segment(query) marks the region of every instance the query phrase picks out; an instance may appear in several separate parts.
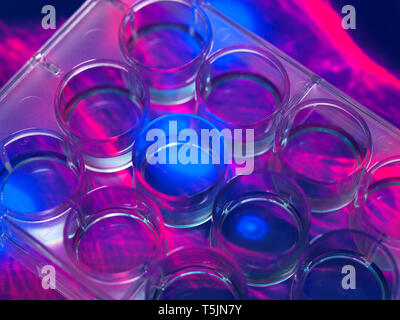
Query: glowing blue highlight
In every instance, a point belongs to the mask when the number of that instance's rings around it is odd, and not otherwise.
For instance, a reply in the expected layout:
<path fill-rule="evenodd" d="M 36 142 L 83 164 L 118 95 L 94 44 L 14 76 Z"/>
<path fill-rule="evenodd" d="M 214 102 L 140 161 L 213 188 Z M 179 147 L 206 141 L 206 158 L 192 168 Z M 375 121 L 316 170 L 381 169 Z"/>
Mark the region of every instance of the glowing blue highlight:
<path fill-rule="evenodd" d="M 255 241 L 259 240 L 265 237 L 268 233 L 268 226 L 266 221 L 257 216 L 253 215 L 247 215 L 240 218 L 238 222 L 236 227 L 239 234 L 246 239 L 250 240 Z"/>

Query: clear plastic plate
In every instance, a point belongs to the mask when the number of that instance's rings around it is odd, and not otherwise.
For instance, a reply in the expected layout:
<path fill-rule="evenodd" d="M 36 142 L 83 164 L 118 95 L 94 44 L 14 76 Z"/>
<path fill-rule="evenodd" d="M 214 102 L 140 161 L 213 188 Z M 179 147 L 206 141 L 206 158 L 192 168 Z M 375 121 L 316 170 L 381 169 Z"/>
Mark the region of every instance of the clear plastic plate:
<path fill-rule="evenodd" d="M 125 13 L 134 0 L 88 0 L 82 6 L 62 27 L 24 66 L 0 91 L 0 140 L 19 130 L 30 128 L 41 128 L 59 131 L 54 112 L 54 99 L 56 90 L 63 76 L 72 68 L 81 63 L 93 58 L 124 60 L 118 45 L 118 34 L 120 25 Z M 88 277 L 85 273 L 77 269 L 69 259 L 63 244 L 63 229 L 65 222 L 65 215 L 49 223 L 45 221 L 38 223 L 25 222 L 13 219 L 2 213 L 1 226 L 1 244 L 19 261 L 36 274 L 45 265 L 53 265 L 57 272 L 57 290 L 70 299 L 143 299 L 143 288 L 134 286 L 128 283 L 109 283 L 97 281 Z M 400 131 L 366 108 L 359 104 L 264 40 L 230 20 L 206 2 L 198 1 L 210 19 L 213 30 L 213 41 L 211 54 L 219 49 L 234 45 L 251 45 L 260 47 L 277 57 L 286 69 L 289 77 L 291 90 L 289 103 L 292 105 L 309 99 L 326 98 L 343 102 L 356 108 L 368 125 L 372 135 L 373 145 L 371 167 L 378 161 L 393 155 L 400 154 Z M 186 244 L 195 245 L 208 243 L 210 222 L 195 228 L 180 230 L 167 228 L 167 240 L 170 249 Z M 347 228 L 349 206 L 329 214 L 313 215 L 310 236 L 336 229 Z M 116 173 L 89 172 L 93 188 L 105 185 L 125 185 L 132 186 L 132 167 Z M 250 288 L 249 297 L 253 299 L 289 299 L 291 279 L 278 285 L 262 288 Z M 153 117 L 172 112 L 192 112 L 194 104 L 193 100 L 177 106 L 152 106 Z"/>

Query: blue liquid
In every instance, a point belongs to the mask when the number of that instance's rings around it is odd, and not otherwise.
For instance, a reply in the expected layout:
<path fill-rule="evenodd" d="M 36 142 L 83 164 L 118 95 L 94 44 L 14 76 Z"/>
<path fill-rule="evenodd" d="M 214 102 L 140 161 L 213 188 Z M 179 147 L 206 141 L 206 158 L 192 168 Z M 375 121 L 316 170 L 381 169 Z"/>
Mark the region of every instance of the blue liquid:
<path fill-rule="evenodd" d="M 176 277 L 170 278 L 164 286 L 158 293 L 158 299 L 163 300 L 233 300 L 238 297 L 235 297 L 234 289 L 228 280 L 223 280 L 221 275 L 210 273 L 210 270 L 204 269 L 177 275 Z"/>
<path fill-rule="evenodd" d="M 38 151 L 29 153 L 20 158 L 11 160 L 12 171 L 8 172 L 4 167 L 0 173 L 1 188 L 0 191 L 0 201 L 3 206 L 16 213 L 32 213 L 39 212 L 56 207 L 69 199 L 75 191 L 78 183 L 78 179 L 74 171 L 69 166 L 65 157 L 60 154 L 52 152 L 42 152 Z"/>
<path fill-rule="evenodd" d="M 166 164 L 148 164 L 146 161 L 143 170 L 142 168 L 144 178 L 151 187 L 161 193 L 172 196 L 189 197 L 205 191 L 213 186 L 217 181 L 220 173 L 218 164 L 212 164 L 212 156 L 197 146 L 193 147 L 198 151 L 197 164 L 190 163 L 186 164 L 182 164 L 178 159 L 176 164 L 171 164 L 170 158 L 168 157 L 170 148 L 173 148 L 167 145 L 166 149 L 167 155 Z M 209 164 L 200 163 L 203 156 L 209 159 Z M 176 150 L 179 151 L 183 144 L 178 144 Z"/>
<path fill-rule="evenodd" d="M 330 300 L 375 300 L 388 299 L 390 294 L 387 282 L 381 270 L 373 263 L 370 265 L 359 256 L 350 253 L 342 253 L 338 252 L 321 258 L 312 265 L 307 272 L 303 281 L 303 290 L 305 297 L 309 299 Z M 342 281 L 349 273 L 342 273 L 342 268 L 347 265 L 354 266 L 355 272 L 355 289 L 344 289 L 342 285 Z"/>
<path fill-rule="evenodd" d="M 300 228 L 296 220 L 295 215 L 289 208 L 285 208 L 281 203 L 269 197 L 255 196 L 239 200 L 239 202 L 231 207 L 222 223 L 221 230 L 225 238 L 234 244 L 242 248 L 255 251 L 274 254 L 286 251 L 296 244 L 299 238 Z"/>

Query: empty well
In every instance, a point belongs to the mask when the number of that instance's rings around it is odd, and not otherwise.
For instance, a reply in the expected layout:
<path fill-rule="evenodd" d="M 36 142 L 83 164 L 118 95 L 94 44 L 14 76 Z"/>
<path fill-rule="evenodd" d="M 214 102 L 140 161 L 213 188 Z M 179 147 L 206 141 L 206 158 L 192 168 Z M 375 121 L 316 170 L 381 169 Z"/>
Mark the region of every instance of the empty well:
<path fill-rule="evenodd" d="M 76 67 L 65 76 L 58 89 L 55 105 L 56 118 L 60 127 L 72 140 L 83 154 L 87 167 L 96 171 L 112 171 L 121 170 L 130 165 L 130 153 L 135 139 L 139 131 L 148 120 L 148 107 L 149 101 L 148 92 L 139 75 L 127 66 L 116 61 L 94 60 L 85 63 Z"/>
<path fill-rule="evenodd" d="M 364 120 L 351 106 L 343 104 L 337 101 L 317 99 L 304 102 L 286 112 L 279 126 L 275 139 L 274 153 L 271 165 L 273 169 L 281 172 L 292 178 L 304 191 L 309 199 L 312 212 L 324 212 L 337 210 L 345 206 L 353 200 L 358 185 L 371 159 L 372 144 L 370 131 Z"/>
<path fill-rule="evenodd" d="M 173 104 L 182 103 L 193 98 L 195 76 L 202 62 L 210 50 L 212 37 L 211 26 L 205 12 L 195 2 L 183 0 L 145 0 L 134 4 L 124 18 L 120 30 L 120 48 L 127 61 L 136 67 L 144 77 L 150 88 L 152 101 L 161 104 Z"/>
<path fill-rule="evenodd" d="M 151 270 L 152 276 L 146 287 L 146 299 L 163 300 L 230 300 L 245 299 L 247 296 L 247 289 L 243 275 L 237 265 L 222 253 L 214 249 L 203 247 L 182 247 L 171 252 L 165 257 L 156 263 Z"/>
<path fill-rule="evenodd" d="M 155 259 L 164 253 L 165 245 L 162 222 L 159 211 L 153 202 L 139 192 L 128 187 L 117 186 L 113 187 L 103 187 L 92 191 L 82 198 L 72 210 L 66 223 L 64 231 L 65 244 L 67 251 L 77 267 L 95 278 L 106 281 L 123 282 L 136 280 L 143 276 L 149 264 Z"/>

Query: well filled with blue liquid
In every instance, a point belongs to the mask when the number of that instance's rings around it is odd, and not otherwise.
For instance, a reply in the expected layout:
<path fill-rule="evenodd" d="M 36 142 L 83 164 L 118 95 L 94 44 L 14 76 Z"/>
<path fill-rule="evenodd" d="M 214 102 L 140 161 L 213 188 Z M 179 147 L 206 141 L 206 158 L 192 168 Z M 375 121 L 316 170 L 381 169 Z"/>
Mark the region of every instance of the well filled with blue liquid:
<path fill-rule="evenodd" d="M 61 204 L 69 199 L 76 189 L 78 182 L 78 178 L 75 172 L 69 165 L 66 157 L 58 153 L 43 151 L 37 151 L 35 152 L 30 152 L 10 161 L 11 168 L 8 171 L 4 166 L 0 173 L 0 181 L 1 185 L 0 194 L 0 201 L 1 205 L 16 213 L 35 213 L 51 209 Z"/>
<path fill-rule="evenodd" d="M 379 267 L 374 263 L 370 263 L 364 259 L 359 255 L 346 252 L 336 252 L 322 256 L 309 267 L 305 272 L 304 279 L 302 283 L 304 296 L 308 299 L 331 300 L 382 300 L 390 298 L 390 293 L 387 281 Z M 343 267 L 350 266 L 354 267 L 354 277 L 355 289 L 343 285 L 344 277 L 351 277 L 349 272 L 342 273 Z"/>
<path fill-rule="evenodd" d="M 226 215 L 221 225 L 221 231 L 224 237 L 232 243 L 242 248 L 254 251 L 271 254 L 278 254 L 286 251 L 293 247 L 297 243 L 301 230 L 293 208 L 284 206 L 280 199 L 269 195 L 263 195 L 257 194 L 247 196 L 241 199 L 227 210 Z"/>
<path fill-rule="evenodd" d="M 165 163 L 148 164 L 148 161 L 144 162 L 142 170 L 142 174 L 145 180 L 152 188 L 161 193 L 166 195 L 180 197 L 188 197 L 196 195 L 214 186 L 220 175 L 220 165 L 212 163 L 213 159 L 212 155 L 198 146 L 192 145 L 189 146 L 179 142 L 176 144 L 170 144 L 165 147 L 166 157 Z M 196 156 L 192 157 L 197 161 L 186 163 L 182 163 L 182 159 L 178 156 L 183 149 L 189 152 L 197 152 Z M 169 155 L 171 153 L 177 156 L 176 161 L 172 161 Z M 206 163 L 202 162 L 202 159 L 208 159 Z"/>

